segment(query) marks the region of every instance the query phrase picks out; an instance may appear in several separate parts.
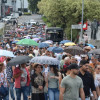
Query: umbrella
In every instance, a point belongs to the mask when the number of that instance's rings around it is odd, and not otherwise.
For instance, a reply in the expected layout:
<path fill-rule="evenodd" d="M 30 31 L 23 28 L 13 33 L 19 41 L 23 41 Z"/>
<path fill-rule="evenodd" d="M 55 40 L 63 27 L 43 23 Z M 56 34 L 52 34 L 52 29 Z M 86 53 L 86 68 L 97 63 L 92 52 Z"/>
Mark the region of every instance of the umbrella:
<path fill-rule="evenodd" d="M 35 38 L 31 40 L 37 41 L 41 40 L 39 38 Z"/>
<path fill-rule="evenodd" d="M 6 50 L 4 50 L 0 49 L 0 56 L 13 57 L 15 57 L 13 53 L 13 52 Z"/>
<path fill-rule="evenodd" d="M 51 51 L 54 53 L 59 53 L 63 52 L 63 49 L 60 47 L 50 47 L 46 50 Z"/>
<path fill-rule="evenodd" d="M 54 47 L 50 47 L 46 49 L 49 51 L 52 51 Z"/>
<path fill-rule="evenodd" d="M 36 35 L 32 35 L 33 38 L 37 38 L 39 36 Z"/>
<path fill-rule="evenodd" d="M 68 40 L 64 40 L 60 42 L 60 44 L 64 44 L 72 41 Z"/>
<path fill-rule="evenodd" d="M 59 65 L 59 60 L 56 59 L 58 58 L 55 58 L 47 56 L 40 56 L 32 58 L 30 62 L 35 63 L 43 64 L 54 65 Z"/>
<path fill-rule="evenodd" d="M 20 40 L 16 40 L 11 43 L 14 44 L 18 42 Z"/>
<path fill-rule="evenodd" d="M 38 43 L 31 39 L 23 39 L 19 41 L 15 44 L 26 46 L 38 46 Z"/>
<path fill-rule="evenodd" d="M 39 43 L 39 46 L 37 47 L 42 48 L 49 47 L 49 44 L 45 43 Z"/>
<path fill-rule="evenodd" d="M 91 44 L 86 44 L 86 45 L 91 47 L 92 48 L 96 48 Z"/>
<path fill-rule="evenodd" d="M 77 46 L 71 46 L 67 47 L 64 51 L 74 56 L 76 55 L 83 54 L 85 53 L 83 49 L 81 47 Z"/>
<path fill-rule="evenodd" d="M 95 49 L 90 51 L 87 53 L 94 54 L 100 55 L 100 49 Z"/>
<path fill-rule="evenodd" d="M 52 44 L 54 42 L 52 40 L 48 40 L 43 42 L 44 43 Z"/>
<path fill-rule="evenodd" d="M 76 45 L 76 44 L 72 42 L 69 42 L 64 44 L 66 46 L 72 46 Z"/>
<path fill-rule="evenodd" d="M 43 33 L 39 32 L 38 31 L 37 35 L 41 35 Z"/>
<path fill-rule="evenodd" d="M 16 56 L 16 57 L 9 61 L 8 64 L 10 66 L 15 66 L 16 65 L 25 63 L 29 61 L 30 60 L 32 59 L 28 56 Z"/>

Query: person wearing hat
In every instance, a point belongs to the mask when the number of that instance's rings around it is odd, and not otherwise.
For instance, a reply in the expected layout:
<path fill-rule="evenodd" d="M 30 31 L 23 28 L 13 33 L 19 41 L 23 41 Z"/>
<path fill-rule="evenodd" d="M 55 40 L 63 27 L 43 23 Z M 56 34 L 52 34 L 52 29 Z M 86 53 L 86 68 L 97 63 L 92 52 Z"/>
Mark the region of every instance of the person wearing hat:
<path fill-rule="evenodd" d="M 95 87 L 93 75 L 86 71 L 88 70 L 87 61 L 85 60 L 81 60 L 80 63 L 80 71 L 78 75 L 82 80 L 83 81 L 84 89 L 83 87 L 85 95 L 85 100 L 90 100 L 90 90 L 91 90 L 93 94 L 95 99 L 93 100 L 97 100 L 96 89 Z M 81 99 L 80 98 L 80 100 L 81 100 Z"/>
<path fill-rule="evenodd" d="M 80 95 L 82 100 L 85 100 L 85 97 L 83 89 L 83 84 L 82 79 L 78 76 L 77 76 L 79 72 L 79 66 L 76 64 L 74 63 L 68 66 L 70 69 L 70 74 L 65 77 L 62 81 L 61 83 L 60 94 L 60 99 L 58 100 L 79 100 L 79 93 Z"/>

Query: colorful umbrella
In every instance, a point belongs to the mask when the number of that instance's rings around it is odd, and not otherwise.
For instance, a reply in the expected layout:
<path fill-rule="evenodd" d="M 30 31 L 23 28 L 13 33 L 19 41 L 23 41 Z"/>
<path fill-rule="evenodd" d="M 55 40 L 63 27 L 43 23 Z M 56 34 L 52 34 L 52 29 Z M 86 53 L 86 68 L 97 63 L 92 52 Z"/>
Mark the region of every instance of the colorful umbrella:
<path fill-rule="evenodd" d="M 59 53 L 63 52 L 63 49 L 60 47 L 50 47 L 46 50 L 51 51 L 54 53 Z"/>
<path fill-rule="evenodd" d="M 41 40 L 39 38 L 35 38 L 31 40 L 37 41 Z"/>
<path fill-rule="evenodd" d="M 64 44 L 72 41 L 68 40 L 64 40 L 60 42 L 60 44 Z"/>
<path fill-rule="evenodd" d="M 64 44 L 66 46 L 72 46 L 76 45 L 76 44 L 72 42 L 69 42 Z"/>
<path fill-rule="evenodd" d="M 86 44 L 86 45 L 91 47 L 92 48 L 96 48 L 91 44 Z"/>
<path fill-rule="evenodd" d="M 19 41 L 15 44 L 26 46 L 38 46 L 38 43 L 31 39 L 23 39 Z"/>
<path fill-rule="evenodd" d="M 39 43 L 39 46 L 37 47 L 42 48 L 49 47 L 49 44 L 45 43 Z"/>

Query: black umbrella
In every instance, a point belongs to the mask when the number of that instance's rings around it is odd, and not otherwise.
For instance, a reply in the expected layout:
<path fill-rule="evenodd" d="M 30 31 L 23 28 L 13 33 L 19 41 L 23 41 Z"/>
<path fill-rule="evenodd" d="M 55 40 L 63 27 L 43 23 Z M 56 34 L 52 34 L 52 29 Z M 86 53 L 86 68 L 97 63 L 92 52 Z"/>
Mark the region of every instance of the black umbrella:
<path fill-rule="evenodd" d="M 88 52 L 91 54 L 93 54 L 100 55 L 100 49 L 95 49 Z"/>
<path fill-rule="evenodd" d="M 85 53 L 83 49 L 81 47 L 77 46 L 70 46 L 68 47 L 64 50 L 65 52 L 70 54 L 74 56 L 75 55 L 84 54 Z"/>
<path fill-rule="evenodd" d="M 9 61 L 7 65 L 10 66 L 14 66 L 20 64 L 26 63 L 30 60 L 32 59 L 28 56 L 18 56 L 14 58 L 10 61 Z"/>

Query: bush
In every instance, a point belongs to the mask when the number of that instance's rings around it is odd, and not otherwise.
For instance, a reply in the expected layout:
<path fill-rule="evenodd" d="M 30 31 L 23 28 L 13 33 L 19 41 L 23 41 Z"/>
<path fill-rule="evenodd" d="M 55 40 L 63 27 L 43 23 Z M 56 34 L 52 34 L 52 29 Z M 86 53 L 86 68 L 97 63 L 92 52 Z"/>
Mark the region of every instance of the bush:
<path fill-rule="evenodd" d="M 24 12 L 24 15 L 30 15 L 32 14 L 28 12 Z"/>

